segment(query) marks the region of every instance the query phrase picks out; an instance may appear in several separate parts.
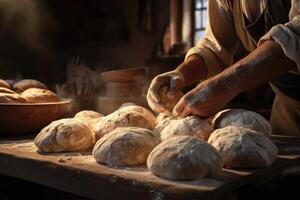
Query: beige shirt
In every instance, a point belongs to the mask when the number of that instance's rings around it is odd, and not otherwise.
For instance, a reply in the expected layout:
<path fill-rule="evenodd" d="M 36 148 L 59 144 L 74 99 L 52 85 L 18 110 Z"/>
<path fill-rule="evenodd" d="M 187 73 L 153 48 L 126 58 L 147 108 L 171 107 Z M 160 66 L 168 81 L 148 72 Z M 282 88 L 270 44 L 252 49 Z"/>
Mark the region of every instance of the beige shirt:
<path fill-rule="evenodd" d="M 289 15 L 290 21 L 285 24 L 276 25 L 260 39 L 258 43 L 250 36 L 245 27 L 244 15 L 250 23 L 255 21 L 263 12 L 266 6 L 266 0 L 208 0 L 208 12 L 206 32 L 204 37 L 197 42 L 196 46 L 190 49 L 185 58 L 195 54 L 201 56 L 204 60 L 208 67 L 208 77 L 213 76 L 232 64 L 233 60 L 233 56 L 239 44 L 242 44 L 250 53 L 265 40 L 272 39 L 279 43 L 284 51 L 285 55 L 297 63 L 298 71 L 300 71 L 300 0 L 291 0 L 292 6 Z"/>

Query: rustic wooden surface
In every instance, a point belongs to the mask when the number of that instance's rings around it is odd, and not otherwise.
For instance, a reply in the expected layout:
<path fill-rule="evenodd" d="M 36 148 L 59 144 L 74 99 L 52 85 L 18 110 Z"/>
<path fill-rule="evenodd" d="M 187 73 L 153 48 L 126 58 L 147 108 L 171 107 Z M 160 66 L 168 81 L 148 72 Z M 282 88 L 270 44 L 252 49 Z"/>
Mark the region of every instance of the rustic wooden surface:
<path fill-rule="evenodd" d="M 299 162 L 300 148 L 300 140 L 281 138 L 277 136 L 274 140 L 280 150 L 280 154 L 275 164 L 266 169 L 252 170 L 237 170 L 223 169 L 222 174 L 216 177 L 206 178 L 193 181 L 172 181 L 154 176 L 147 170 L 145 166 L 121 168 L 121 167 L 108 166 L 97 164 L 91 155 L 90 151 L 84 152 L 63 153 L 41 154 L 37 153 L 32 140 L 2 138 L 0 141 L 0 174 L 20 178 L 82 196 L 97 199 L 149 199 L 153 200 L 172 199 L 190 199 L 195 198 L 200 199 L 224 199 L 224 195 L 228 194 L 248 184 L 257 184 L 272 179 L 278 172 L 284 168 Z"/>

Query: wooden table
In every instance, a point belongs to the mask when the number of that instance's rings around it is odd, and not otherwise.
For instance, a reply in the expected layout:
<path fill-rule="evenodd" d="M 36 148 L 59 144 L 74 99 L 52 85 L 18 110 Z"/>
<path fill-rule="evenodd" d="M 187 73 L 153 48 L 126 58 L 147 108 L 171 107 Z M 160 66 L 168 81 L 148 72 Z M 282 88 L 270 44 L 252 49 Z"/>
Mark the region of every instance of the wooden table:
<path fill-rule="evenodd" d="M 154 176 L 147 170 L 145 166 L 121 168 L 122 167 L 113 167 L 97 164 L 89 152 L 57 153 L 44 155 L 38 154 L 32 140 L 0 138 L 0 174 L 7 176 L 16 177 L 78 195 L 95 199 L 128 199 L 151 199 L 155 200 L 170 199 L 223 199 L 224 195 L 228 195 L 238 189 L 249 184 L 258 184 L 267 181 L 271 179 L 284 168 L 291 166 L 300 161 L 300 140 L 289 139 L 277 137 L 273 137 L 274 141 L 280 149 L 280 154 L 276 162 L 268 168 L 251 171 L 223 169 L 222 173 L 216 177 L 201 179 L 194 181 L 172 181 Z"/>

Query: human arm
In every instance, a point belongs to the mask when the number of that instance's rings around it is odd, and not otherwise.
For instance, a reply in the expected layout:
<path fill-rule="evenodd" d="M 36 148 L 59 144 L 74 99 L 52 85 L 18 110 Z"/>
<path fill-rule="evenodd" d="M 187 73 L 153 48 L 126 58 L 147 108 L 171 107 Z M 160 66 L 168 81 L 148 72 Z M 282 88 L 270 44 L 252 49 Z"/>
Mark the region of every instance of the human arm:
<path fill-rule="evenodd" d="M 286 73 L 294 67 L 296 66 L 294 61 L 293 61 L 285 55 L 280 45 L 276 42 L 272 40 L 267 40 L 247 56 L 217 75 L 201 83 L 195 88 L 188 93 L 178 102 L 173 111 L 173 114 L 177 116 L 185 117 L 189 115 L 197 115 L 205 118 L 211 116 L 220 110 L 234 97 L 240 93 L 263 83 L 274 79 Z"/>
<path fill-rule="evenodd" d="M 292 0 L 292 7 L 289 14 L 290 21 L 285 24 L 280 24 L 275 26 L 266 34 L 261 39 L 259 43 L 259 47 L 256 49 L 245 58 L 235 64 L 217 76 L 204 82 L 199 85 L 192 91 L 182 98 L 175 108 L 174 113 L 184 116 L 194 114 L 205 117 L 210 116 L 225 106 L 227 102 L 239 93 L 280 76 L 290 70 L 299 74 L 300 66 L 300 0 Z"/>
<path fill-rule="evenodd" d="M 164 86 L 169 86 L 168 94 L 172 99 L 173 93 L 198 81 L 203 80 L 216 74 L 222 71 L 224 66 L 231 65 L 233 54 L 239 42 L 235 33 L 232 17 L 228 11 L 217 1 L 209 1 L 208 10 L 208 18 L 205 36 L 197 44 L 197 45 L 188 51 L 185 61 L 173 71 L 159 75 L 152 80 L 147 95 L 148 103 L 153 110 L 157 112 L 162 112 L 166 109 L 160 100 L 159 90 Z"/>

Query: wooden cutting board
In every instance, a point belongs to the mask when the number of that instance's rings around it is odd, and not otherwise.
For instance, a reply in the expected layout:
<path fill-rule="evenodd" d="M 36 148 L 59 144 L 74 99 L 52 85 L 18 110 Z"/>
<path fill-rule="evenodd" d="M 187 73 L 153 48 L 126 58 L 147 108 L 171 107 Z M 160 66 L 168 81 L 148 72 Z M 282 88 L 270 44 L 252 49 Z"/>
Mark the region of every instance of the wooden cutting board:
<path fill-rule="evenodd" d="M 300 144 L 289 142 L 279 142 L 278 145 L 281 152 L 276 162 L 268 168 L 257 170 L 234 170 L 224 169 L 219 176 L 191 181 L 172 181 L 154 176 L 149 172 L 145 166 L 131 167 L 116 167 L 97 164 L 91 155 L 91 152 L 56 153 L 43 155 L 37 153 L 32 140 L 8 140 L 0 139 L 0 174 L 20 178 L 82 196 L 97 199 L 127 199 L 152 199 L 156 200 L 169 199 L 223 199 L 224 196 L 248 184 L 255 184 L 270 180 L 285 167 L 290 166 L 300 161 L 299 157 L 300 153 Z"/>

